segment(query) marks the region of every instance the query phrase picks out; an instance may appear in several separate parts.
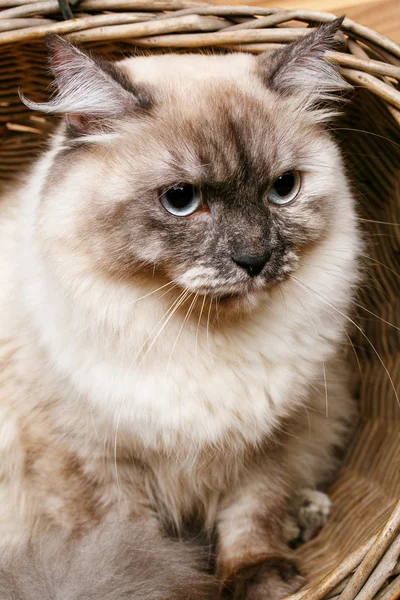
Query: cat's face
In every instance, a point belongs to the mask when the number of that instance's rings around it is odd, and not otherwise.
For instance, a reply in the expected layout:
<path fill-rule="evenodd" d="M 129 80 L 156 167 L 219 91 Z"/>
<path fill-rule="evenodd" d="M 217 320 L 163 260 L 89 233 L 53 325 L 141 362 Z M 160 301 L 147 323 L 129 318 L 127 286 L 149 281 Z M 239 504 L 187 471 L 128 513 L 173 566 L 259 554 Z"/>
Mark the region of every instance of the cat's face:
<path fill-rule="evenodd" d="M 119 104 L 120 115 L 89 112 L 77 116 L 68 109 L 67 147 L 55 156 L 51 174 L 44 189 L 39 218 L 41 235 L 50 255 L 57 261 L 57 247 L 68 248 L 81 257 L 87 269 L 97 270 L 117 278 L 152 277 L 177 283 L 177 290 L 187 289 L 203 298 L 212 296 L 232 307 L 248 308 L 271 287 L 285 280 L 301 266 L 302 256 L 311 253 L 334 226 L 341 204 L 338 200 L 344 176 L 338 151 L 321 124 L 321 113 L 310 107 L 316 98 L 286 73 L 286 63 L 279 68 L 279 59 L 261 59 L 247 55 L 214 56 L 163 56 L 128 59 L 119 64 L 118 71 L 103 71 L 98 64 L 87 75 L 87 104 L 94 104 L 102 90 L 112 109 Z M 62 64 L 68 50 L 70 63 L 77 59 L 65 45 L 56 52 L 56 67 Z M 273 69 L 278 69 L 277 79 L 271 78 Z M 297 94 L 290 91 L 293 84 L 298 87 Z"/>

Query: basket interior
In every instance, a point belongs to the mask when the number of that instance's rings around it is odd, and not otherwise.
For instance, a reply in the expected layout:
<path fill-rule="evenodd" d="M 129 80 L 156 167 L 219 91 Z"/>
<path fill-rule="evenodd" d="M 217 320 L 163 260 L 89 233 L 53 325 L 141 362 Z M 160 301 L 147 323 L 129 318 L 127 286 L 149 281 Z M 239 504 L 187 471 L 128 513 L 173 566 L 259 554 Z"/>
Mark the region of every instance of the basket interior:
<path fill-rule="evenodd" d="M 399 126 L 392 118 L 383 102 L 365 90 L 358 90 L 356 96 L 348 106 L 343 118 L 335 127 L 358 201 L 358 207 L 365 244 L 363 259 L 364 269 L 364 283 L 358 298 L 353 317 L 355 322 L 349 342 L 348 358 L 352 365 L 354 393 L 358 403 L 359 420 L 343 466 L 330 491 L 334 506 L 332 518 L 327 526 L 315 540 L 299 549 L 304 566 L 311 576 L 319 578 L 341 561 L 349 553 L 380 529 L 400 495 L 400 458 L 398 450 L 400 442 L 400 409 L 397 398 L 400 387 L 400 143 Z"/>
<path fill-rule="evenodd" d="M 359 407 L 359 420 L 343 466 L 330 491 L 334 508 L 330 522 L 315 540 L 298 549 L 300 562 L 311 580 L 316 580 L 336 565 L 351 551 L 365 541 L 383 525 L 400 494 L 400 411 L 394 388 L 400 389 L 400 146 L 399 127 L 383 102 L 366 90 L 358 89 L 345 110 L 343 118 L 333 126 L 334 134 L 339 138 L 358 200 L 359 212 L 366 242 L 365 255 L 365 284 L 357 301 L 360 306 L 354 317 L 356 323 L 349 342 L 349 360 L 353 362 L 354 391 Z M 48 81 L 43 41 L 3 46 L 0 58 L 0 193 L 11 179 L 19 179 L 46 144 L 47 133 L 54 127 L 54 120 L 31 113 L 18 99 L 19 86 L 32 99 L 46 98 Z M 96 50 L 108 58 L 135 51 L 133 45 L 125 42 L 92 43 Z"/>

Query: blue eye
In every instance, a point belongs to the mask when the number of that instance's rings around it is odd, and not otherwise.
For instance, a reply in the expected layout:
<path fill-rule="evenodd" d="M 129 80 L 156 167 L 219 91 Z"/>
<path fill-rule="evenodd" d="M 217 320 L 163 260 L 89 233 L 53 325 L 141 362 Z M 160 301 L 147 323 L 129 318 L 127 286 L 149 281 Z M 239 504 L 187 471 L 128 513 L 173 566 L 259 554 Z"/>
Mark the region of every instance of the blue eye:
<path fill-rule="evenodd" d="M 285 205 L 292 201 L 299 193 L 301 185 L 301 178 L 298 171 L 289 171 L 277 178 L 269 190 L 267 196 L 270 203 L 277 205 Z"/>
<path fill-rule="evenodd" d="M 181 216 L 183 217 L 191 215 L 200 209 L 202 205 L 202 201 L 201 194 L 199 189 L 189 184 L 180 184 L 163 191 L 161 195 L 161 203 L 168 212 L 176 216 Z"/>

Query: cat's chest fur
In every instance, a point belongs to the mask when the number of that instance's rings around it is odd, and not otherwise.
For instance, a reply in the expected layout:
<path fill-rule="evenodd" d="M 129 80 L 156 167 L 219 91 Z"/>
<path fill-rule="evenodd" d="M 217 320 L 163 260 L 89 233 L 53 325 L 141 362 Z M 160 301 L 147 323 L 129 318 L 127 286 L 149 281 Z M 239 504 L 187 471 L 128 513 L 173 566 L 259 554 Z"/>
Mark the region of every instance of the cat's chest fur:
<path fill-rule="evenodd" d="M 119 497 L 118 486 L 122 490 L 123 504 L 130 506 L 135 496 L 131 481 L 136 481 L 135 456 L 144 464 L 145 485 L 151 502 L 163 519 L 179 526 L 182 518 L 198 514 L 207 526 L 212 527 L 218 504 L 226 491 L 240 481 L 247 460 L 255 458 L 255 449 L 273 441 L 284 420 L 306 401 L 310 383 L 323 376 L 320 356 L 326 357 L 334 350 L 311 329 L 294 325 L 302 315 L 277 310 L 276 315 L 268 304 L 246 321 L 226 328 L 215 321 L 198 326 L 197 318 L 185 322 L 186 311 L 178 312 L 160 334 L 159 316 L 164 312 L 144 306 L 129 317 L 137 322 L 137 338 L 124 337 L 124 326 L 115 340 L 106 330 L 96 332 L 94 340 L 86 330 L 86 343 L 73 331 L 62 328 L 64 344 L 53 351 L 59 362 L 56 367 L 68 377 L 69 396 L 63 400 L 62 423 L 76 434 L 99 438 L 101 448 L 108 448 L 109 477 L 104 498 Z M 104 458 L 91 466 L 96 475 L 104 469 Z M 91 450 L 81 456 L 85 463 L 91 464 Z M 303 338 L 303 347 L 299 353 L 299 343 Z M 63 322 L 58 318 L 58 333 Z M 288 328 L 284 336 L 281 328 Z"/>
<path fill-rule="evenodd" d="M 197 318 L 187 319 L 186 310 L 176 312 L 165 325 L 166 303 L 159 307 L 156 301 L 140 304 L 130 313 L 124 312 L 121 298 L 101 326 L 81 323 L 74 325 L 75 307 L 51 306 L 39 299 L 37 306 L 36 319 L 45 311 L 45 317 L 40 324 L 42 338 L 49 355 L 55 358 L 55 370 L 67 380 L 68 397 L 63 402 L 76 407 L 76 397 L 80 397 L 83 412 L 90 406 L 90 416 L 99 432 L 117 447 L 136 443 L 150 450 L 157 450 L 186 459 L 202 448 L 227 442 L 233 448 L 240 449 L 243 444 L 255 446 L 272 433 L 282 418 L 293 412 L 306 398 L 310 384 L 323 377 L 322 361 L 334 353 L 334 345 L 328 341 L 338 335 L 339 325 L 326 317 L 324 335 L 305 319 L 303 311 L 279 306 L 273 294 L 254 314 L 234 323 L 199 322 Z"/>

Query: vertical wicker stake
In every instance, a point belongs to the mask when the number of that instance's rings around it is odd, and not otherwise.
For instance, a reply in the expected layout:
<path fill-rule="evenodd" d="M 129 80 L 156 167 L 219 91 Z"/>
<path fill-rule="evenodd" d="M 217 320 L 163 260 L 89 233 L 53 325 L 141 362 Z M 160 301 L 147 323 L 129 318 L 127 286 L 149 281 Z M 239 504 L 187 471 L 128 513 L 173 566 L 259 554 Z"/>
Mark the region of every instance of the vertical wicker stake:
<path fill-rule="evenodd" d="M 65 20 L 73 19 L 74 17 L 72 10 L 71 11 L 71 6 L 76 6 L 81 1 L 79 0 L 57 0 L 59 5 L 60 9 L 62 15 Z"/>
<path fill-rule="evenodd" d="M 340 596 L 341 600 L 370 600 L 375 596 L 375 592 L 379 591 L 381 584 L 376 589 L 376 582 L 384 583 L 387 578 L 391 576 L 399 558 L 400 554 L 400 501 L 396 506 L 388 521 L 380 533 L 376 541 L 372 546 L 359 566 L 346 588 Z M 378 566 L 370 578 L 370 576 L 377 564 Z M 375 573 L 378 577 L 373 577 Z"/>
<path fill-rule="evenodd" d="M 70 7 L 69 0 L 57 0 L 59 4 L 61 13 L 64 19 L 66 20 L 73 19 L 73 15 L 72 11 Z"/>

